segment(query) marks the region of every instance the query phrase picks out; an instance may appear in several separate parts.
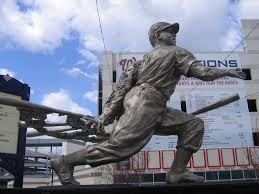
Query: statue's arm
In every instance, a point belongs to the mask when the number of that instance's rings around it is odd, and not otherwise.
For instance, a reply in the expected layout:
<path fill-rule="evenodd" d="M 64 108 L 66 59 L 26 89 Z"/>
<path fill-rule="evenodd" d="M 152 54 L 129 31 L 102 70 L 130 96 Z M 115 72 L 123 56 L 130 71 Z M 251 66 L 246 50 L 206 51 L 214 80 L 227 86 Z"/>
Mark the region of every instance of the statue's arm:
<path fill-rule="evenodd" d="M 188 77 L 194 77 L 204 81 L 212 81 L 219 78 L 226 76 L 229 76 L 229 70 L 225 69 L 212 68 L 203 66 L 200 62 L 194 62 L 191 66 L 187 74 Z"/>
<path fill-rule="evenodd" d="M 234 77 L 237 78 L 241 79 L 245 79 L 246 75 L 246 74 L 239 69 L 222 69 L 207 67 L 201 64 L 190 52 L 185 49 L 181 48 L 178 48 L 176 52 L 177 68 L 179 70 L 180 74 L 184 75 L 188 77 L 194 77 L 204 81 L 212 81 L 219 78 L 226 76 Z"/>
<path fill-rule="evenodd" d="M 116 118 L 120 117 L 124 110 L 123 103 L 124 98 L 126 95 L 131 89 L 135 84 L 137 80 L 137 71 L 138 67 L 141 62 L 142 61 L 137 61 L 128 67 L 128 69 L 124 72 L 123 72 L 117 84 L 115 89 L 111 94 L 108 99 L 103 108 L 103 112 L 101 116 L 103 120 L 103 125 L 106 125 L 113 122 Z"/>

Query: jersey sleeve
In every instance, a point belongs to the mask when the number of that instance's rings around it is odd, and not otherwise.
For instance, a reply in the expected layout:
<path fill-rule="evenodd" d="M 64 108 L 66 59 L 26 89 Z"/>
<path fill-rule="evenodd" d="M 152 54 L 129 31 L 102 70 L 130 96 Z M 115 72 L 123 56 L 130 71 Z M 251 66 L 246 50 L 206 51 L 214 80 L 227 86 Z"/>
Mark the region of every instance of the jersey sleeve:
<path fill-rule="evenodd" d="M 188 74 L 189 70 L 193 63 L 197 62 L 197 60 L 192 53 L 185 49 L 178 47 L 176 51 L 176 63 L 177 63 L 176 67 L 180 73 L 180 74 L 184 75 L 188 77 Z"/>

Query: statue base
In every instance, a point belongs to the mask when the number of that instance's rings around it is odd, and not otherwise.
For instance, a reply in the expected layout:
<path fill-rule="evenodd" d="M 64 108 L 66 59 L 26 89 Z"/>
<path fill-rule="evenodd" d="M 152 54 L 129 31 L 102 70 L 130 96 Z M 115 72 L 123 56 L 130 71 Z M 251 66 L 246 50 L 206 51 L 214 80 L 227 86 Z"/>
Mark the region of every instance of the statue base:
<path fill-rule="evenodd" d="M 185 194 L 235 194 L 239 193 L 246 194 L 254 194 L 258 193 L 259 189 L 259 181 L 236 181 L 232 182 L 219 182 L 199 183 L 195 183 L 167 184 L 163 184 L 149 185 L 141 184 L 143 185 L 135 184 L 121 184 L 99 185 L 93 185 L 71 186 L 48 186 L 35 188 L 13 189 L 0 189 L 4 193 L 19 193 L 30 194 L 28 193 L 38 194 L 42 193 L 47 194 L 54 194 L 60 193 L 64 194 L 79 193 L 88 193 L 101 194 L 105 193 L 116 194 L 141 194 L 145 193 L 152 194 L 176 194 L 178 193 Z"/>

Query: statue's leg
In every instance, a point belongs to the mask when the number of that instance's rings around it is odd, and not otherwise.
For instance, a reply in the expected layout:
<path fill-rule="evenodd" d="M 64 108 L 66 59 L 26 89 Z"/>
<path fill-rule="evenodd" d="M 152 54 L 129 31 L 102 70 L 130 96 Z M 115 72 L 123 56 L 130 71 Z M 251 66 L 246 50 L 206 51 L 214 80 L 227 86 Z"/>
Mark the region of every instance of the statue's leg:
<path fill-rule="evenodd" d="M 81 165 L 85 164 L 84 158 L 82 157 L 85 153 L 86 155 L 86 149 L 84 149 L 67 155 L 66 156 L 62 156 L 58 158 L 55 158 L 50 160 L 50 164 L 51 168 L 55 171 L 62 185 L 80 185 L 80 183 L 76 181 L 73 175 L 74 171 L 74 166 L 77 165 Z"/>
<path fill-rule="evenodd" d="M 91 145 L 86 148 L 51 161 L 52 167 L 57 174 L 62 184 L 76 184 L 73 175 L 73 170 L 74 166 L 87 164 L 93 167 L 110 163 L 118 162 L 126 159 L 133 155 L 142 149 L 151 138 L 155 129 L 161 124 L 166 102 L 160 99 L 162 94 L 150 91 L 147 88 L 135 87 L 125 98 L 124 103 L 125 111 L 118 121 L 111 135 L 111 139 L 98 144 Z"/>
<path fill-rule="evenodd" d="M 186 167 L 194 152 L 198 151 L 202 143 L 203 136 L 204 132 L 204 125 L 203 121 L 199 118 L 189 114 L 170 108 L 169 107 L 164 115 L 161 127 L 157 130 L 156 130 L 155 134 L 160 135 L 178 135 L 177 149 L 176 153 L 171 169 L 167 174 L 167 180 L 166 178 L 167 183 L 192 182 L 203 182 L 204 178 L 196 175 L 186 170 Z"/>

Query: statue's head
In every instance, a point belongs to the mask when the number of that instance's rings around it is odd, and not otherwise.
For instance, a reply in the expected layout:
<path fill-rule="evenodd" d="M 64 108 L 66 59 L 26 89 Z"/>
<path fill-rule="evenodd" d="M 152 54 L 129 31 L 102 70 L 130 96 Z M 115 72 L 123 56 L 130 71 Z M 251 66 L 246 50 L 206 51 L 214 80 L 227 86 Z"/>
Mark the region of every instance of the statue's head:
<path fill-rule="evenodd" d="M 175 44 L 175 41 L 176 35 L 179 30 L 179 24 L 177 23 L 172 24 L 164 22 L 157 22 L 150 27 L 149 32 L 149 39 L 152 46 L 155 47 L 156 43 L 159 41 L 164 41 L 168 44 Z"/>

